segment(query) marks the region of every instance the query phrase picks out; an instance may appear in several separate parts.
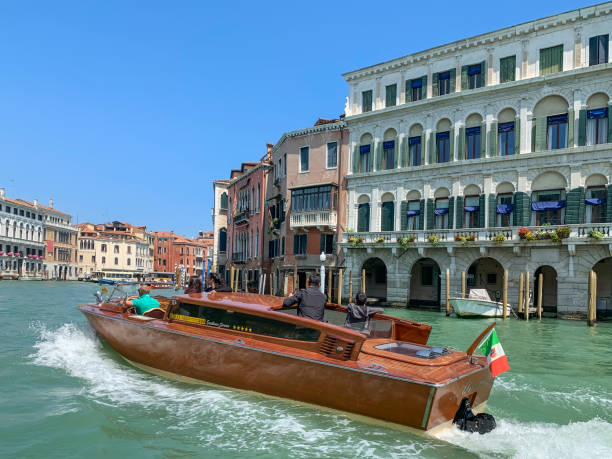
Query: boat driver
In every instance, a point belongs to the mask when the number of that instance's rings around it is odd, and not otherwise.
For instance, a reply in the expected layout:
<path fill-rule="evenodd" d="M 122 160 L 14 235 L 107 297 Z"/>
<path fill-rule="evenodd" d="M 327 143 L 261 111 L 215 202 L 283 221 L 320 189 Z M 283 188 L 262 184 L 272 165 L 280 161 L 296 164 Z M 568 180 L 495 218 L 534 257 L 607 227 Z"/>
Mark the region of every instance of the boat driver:
<path fill-rule="evenodd" d="M 320 291 L 320 276 L 317 274 L 310 274 L 308 281 L 308 288 L 300 290 L 286 298 L 283 302 L 283 307 L 287 308 L 297 304 L 297 316 L 313 319 L 319 321 L 323 321 L 324 317 L 325 305 L 327 301 L 327 296 Z"/>
<path fill-rule="evenodd" d="M 142 315 L 146 312 L 152 309 L 161 307 L 159 301 L 149 295 L 150 291 L 150 287 L 146 285 L 141 285 L 138 290 L 139 297 L 132 300 L 127 300 L 125 305 L 134 307 L 138 315 Z"/>

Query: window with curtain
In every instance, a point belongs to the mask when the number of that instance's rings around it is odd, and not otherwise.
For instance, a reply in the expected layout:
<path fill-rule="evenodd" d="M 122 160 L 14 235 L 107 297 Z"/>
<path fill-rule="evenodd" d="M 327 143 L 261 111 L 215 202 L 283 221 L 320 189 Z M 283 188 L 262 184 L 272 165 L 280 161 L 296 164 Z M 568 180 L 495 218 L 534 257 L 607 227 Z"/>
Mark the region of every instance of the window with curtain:
<path fill-rule="evenodd" d="M 307 234 L 296 234 L 298 235 L 294 235 L 294 254 L 297 255 L 306 255 L 307 251 Z"/>
<path fill-rule="evenodd" d="M 477 65 L 472 65 L 468 66 L 467 72 L 468 80 L 468 89 L 474 89 L 482 86 L 481 82 L 482 80 L 482 69 L 480 64 L 475 64 Z"/>
<path fill-rule="evenodd" d="M 499 227 L 507 227 L 512 226 L 512 219 L 513 206 L 512 202 L 513 198 L 512 193 L 501 193 L 497 195 L 496 206 L 496 225 Z"/>
<path fill-rule="evenodd" d="M 608 54 L 609 34 L 592 37 L 589 40 L 589 66 L 607 63 L 608 61 Z"/>
<path fill-rule="evenodd" d="M 369 232 L 370 216 L 370 203 L 363 203 L 358 205 L 358 213 L 357 232 Z"/>
<path fill-rule="evenodd" d="M 604 223 L 606 220 L 606 202 L 607 194 L 605 186 L 598 186 L 596 187 L 590 187 L 587 189 L 585 203 L 585 223 Z"/>
<path fill-rule="evenodd" d="M 559 45 L 551 47 L 548 48 L 540 49 L 540 61 L 539 59 L 540 74 L 541 76 L 560 72 L 563 70 L 563 45 Z"/>
<path fill-rule="evenodd" d="M 327 144 L 327 168 L 329 169 L 338 167 L 337 166 L 337 142 L 330 142 L 328 143 Z"/>
<path fill-rule="evenodd" d="M 367 90 L 369 91 L 363 91 L 362 94 L 362 111 L 363 113 L 372 111 L 372 90 Z"/>
<path fill-rule="evenodd" d="M 412 231 L 419 230 L 420 206 L 420 200 L 412 200 L 407 202 L 407 211 L 406 215 L 407 221 L 407 230 Z"/>
<path fill-rule="evenodd" d="M 394 231 L 394 202 L 392 201 L 390 202 L 383 202 L 381 208 L 381 231 Z"/>
<path fill-rule="evenodd" d="M 397 90 L 397 84 L 393 84 L 391 85 L 386 86 L 386 93 L 385 106 L 388 107 L 395 106 L 396 104 Z"/>
<path fill-rule="evenodd" d="M 336 190 L 330 185 L 320 186 L 296 189 L 292 190 L 292 210 L 296 212 L 302 212 L 322 210 L 335 210 L 336 206 Z M 282 211 L 283 201 L 280 202 L 278 215 L 280 221 L 282 217 L 279 215 Z"/>
<path fill-rule="evenodd" d="M 410 84 L 411 96 L 411 101 L 415 101 L 422 100 L 422 82 L 423 82 L 422 78 L 417 78 L 419 79 L 415 79 L 411 80 Z"/>
<path fill-rule="evenodd" d="M 382 169 L 390 169 L 394 168 L 395 143 L 392 139 L 391 141 L 383 141 L 383 156 Z"/>
<path fill-rule="evenodd" d="M 434 213 L 435 225 L 435 229 L 448 229 L 449 225 L 449 198 L 438 198 L 435 202 Z"/>
<path fill-rule="evenodd" d="M 409 138 L 409 160 L 411 166 L 419 166 L 421 163 L 421 136 L 416 136 L 418 137 L 413 137 Z"/>
<path fill-rule="evenodd" d="M 566 148 L 567 146 L 568 120 L 567 112 L 566 114 L 551 116 L 547 117 L 547 149 L 552 150 Z"/>
<path fill-rule="evenodd" d="M 466 128 L 465 132 L 466 138 L 466 159 L 476 159 L 480 157 L 481 145 L 481 127 L 473 127 L 471 128 Z"/>
<path fill-rule="evenodd" d="M 516 77 L 515 75 L 516 69 L 516 55 L 505 57 L 500 59 L 500 83 L 515 81 Z"/>
<path fill-rule="evenodd" d="M 479 208 L 480 196 L 466 196 L 464 200 L 464 224 L 465 228 L 479 228 L 479 224 L 480 206 Z"/>
<path fill-rule="evenodd" d="M 587 145 L 603 144 L 608 142 L 608 108 L 600 108 L 602 109 L 587 110 Z"/>
<path fill-rule="evenodd" d="M 565 192 L 562 190 L 551 190 L 547 191 L 532 192 L 532 198 L 531 209 L 536 216 L 531 220 L 535 219 L 535 225 L 539 226 L 547 224 L 554 225 L 559 225 L 563 224 L 564 214 L 563 210 L 566 204 L 565 197 Z"/>
<path fill-rule="evenodd" d="M 500 156 L 514 155 L 515 145 L 515 139 L 514 122 L 507 122 L 498 124 L 498 149 Z"/>
<path fill-rule="evenodd" d="M 450 158 L 450 138 L 449 131 L 444 132 L 436 133 L 436 157 L 437 163 L 442 163 L 449 162 Z"/>
<path fill-rule="evenodd" d="M 438 74 L 438 84 L 439 94 L 440 96 L 445 95 L 450 93 L 450 72 L 442 72 Z"/>
<path fill-rule="evenodd" d="M 310 147 L 306 146 L 300 148 L 300 172 L 308 172 L 309 170 L 309 148 Z"/>
<path fill-rule="evenodd" d="M 370 164 L 371 164 L 370 158 L 371 150 L 371 145 L 360 145 L 360 165 L 359 172 L 370 172 L 371 170 Z"/>

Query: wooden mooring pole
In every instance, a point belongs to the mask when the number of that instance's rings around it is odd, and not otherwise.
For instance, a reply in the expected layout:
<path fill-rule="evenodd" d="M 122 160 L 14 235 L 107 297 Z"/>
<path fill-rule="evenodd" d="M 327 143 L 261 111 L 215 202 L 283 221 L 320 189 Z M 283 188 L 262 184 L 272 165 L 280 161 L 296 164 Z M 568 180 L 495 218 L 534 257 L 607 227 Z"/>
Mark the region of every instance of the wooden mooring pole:
<path fill-rule="evenodd" d="M 519 286 L 518 307 L 518 313 L 524 312 L 523 311 L 523 305 L 524 285 L 524 273 L 520 273 L 519 278 Z"/>
<path fill-rule="evenodd" d="M 543 283 L 543 273 L 540 273 L 538 277 L 538 292 L 537 311 L 538 319 L 541 320 L 542 316 L 542 305 Z"/>
<path fill-rule="evenodd" d="M 350 270 L 349 273 L 349 303 L 353 301 L 353 281 L 352 270 Z M 340 303 L 340 298 L 339 301 Z"/>
<path fill-rule="evenodd" d="M 503 286 L 502 297 L 503 318 L 504 320 L 507 318 L 508 296 L 508 270 L 504 270 Z"/>
<path fill-rule="evenodd" d="M 450 272 L 448 268 L 446 270 L 446 316 L 449 316 L 451 312 L 450 311 Z"/>
<path fill-rule="evenodd" d="M 331 265 L 328 269 L 329 274 L 328 275 L 328 301 L 331 302 L 332 302 L 332 289 L 333 283 L 332 272 L 332 268 Z"/>
<path fill-rule="evenodd" d="M 366 291 L 366 270 L 364 269 L 362 269 L 361 284 L 361 291 L 367 294 Z"/>
<path fill-rule="evenodd" d="M 465 271 L 462 271 L 461 274 L 461 295 L 462 299 L 465 299 L 466 291 L 466 275 Z"/>
<path fill-rule="evenodd" d="M 294 265 L 294 292 L 297 292 L 299 288 L 299 284 L 298 271 L 297 265 L 298 264 Z"/>
<path fill-rule="evenodd" d="M 342 295 L 343 277 L 343 268 L 339 269 L 338 278 L 338 299 L 337 303 L 340 305 L 342 302 Z"/>
<path fill-rule="evenodd" d="M 525 316 L 525 320 L 528 321 L 529 319 L 530 287 L 530 278 L 529 271 L 526 271 L 525 276 L 525 310 L 524 312 Z"/>
<path fill-rule="evenodd" d="M 588 315 L 587 326 L 594 326 L 596 322 L 596 298 L 597 276 L 593 269 L 589 272 L 588 295 Z"/>
<path fill-rule="evenodd" d="M 234 289 L 234 268 L 232 265 L 230 268 L 230 288 L 232 291 L 236 291 Z"/>

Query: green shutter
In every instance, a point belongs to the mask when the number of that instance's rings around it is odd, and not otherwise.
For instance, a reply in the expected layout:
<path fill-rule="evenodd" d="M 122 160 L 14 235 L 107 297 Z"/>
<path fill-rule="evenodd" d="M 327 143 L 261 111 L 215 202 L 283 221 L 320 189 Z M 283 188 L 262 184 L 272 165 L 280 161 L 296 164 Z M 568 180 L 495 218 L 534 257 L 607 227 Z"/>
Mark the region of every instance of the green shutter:
<path fill-rule="evenodd" d="M 428 200 L 427 198 L 427 229 L 431 230 L 434 226 L 434 203 L 433 199 L 429 198 Z"/>
<path fill-rule="evenodd" d="M 578 142 L 578 146 L 586 146 L 586 137 L 587 115 L 587 109 L 583 109 L 579 111 L 579 127 Z"/>
<path fill-rule="evenodd" d="M 489 218 L 489 222 L 488 226 L 491 227 L 496 227 L 496 219 L 497 221 L 496 214 L 496 205 L 497 203 L 495 194 L 489 194 L 488 199 Z"/>
<path fill-rule="evenodd" d="M 612 142 L 612 122 L 610 122 L 610 116 L 608 119 L 608 130 L 607 143 L 608 143 Z M 608 107 L 608 112 L 609 114 L 612 113 L 612 105 L 611 103 Z"/>
<path fill-rule="evenodd" d="M 464 210 L 463 197 L 459 195 L 456 199 L 457 214 L 456 217 L 456 229 L 460 229 L 463 228 L 463 216 Z"/>
<path fill-rule="evenodd" d="M 422 99 L 426 99 L 427 97 L 427 76 L 423 76 L 422 79 Z"/>
<path fill-rule="evenodd" d="M 428 164 L 434 164 L 435 162 L 435 152 L 436 144 L 435 142 L 436 132 L 431 130 L 430 135 L 429 149 L 428 156 Z"/>
<path fill-rule="evenodd" d="M 374 165 L 374 157 L 375 153 L 374 148 L 375 144 L 373 143 L 371 144 L 370 145 L 370 152 L 368 155 L 368 169 L 371 173 L 374 169 L 373 167 Z"/>
<path fill-rule="evenodd" d="M 447 216 L 448 214 L 448 223 L 447 227 L 450 229 L 453 229 L 453 225 L 454 205 L 454 201 L 455 201 L 454 197 L 449 197 L 448 208 L 449 210 Z"/>
<path fill-rule="evenodd" d="M 541 76 L 555 73 L 563 71 L 563 45 L 559 45 L 557 46 L 551 47 L 540 50 L 540 74 Z"/>
<path fill-rule="evenodd" d="M 382 170 L 383 149 L 383 143 L 379 141 L 375 142 L 376 148 L 375 146 L 376 165 L 376 169 L 377 171 Z"/>
<path fill-rule="evenodd" d="M 500 83 L 515 81 L 516 77 L 516 56 L 510 56 L 500 59 Z"/>
<path fill-rule="evenodd" d="M 408 145 L 408 138 L 405 136 L 402 138 L 400 152 L 401 150 L 401 161 L 400 163 L 402 168 L 408 167 L 409 163 L 409 157 L 408 159 L 409 154 Z"/>
<path fill-rule="evenodd" d="M 532 121 L 531 132 L 531 152 L 535 152 L 536 150 L 536 123 L 537 119 L 534 118 Z"/>
<path fill-rule="evenodd" d="M 400 209 L 400 230 L 402 231 L 406 231 L 407 227 L 407 215 L 406 217 L 408 203 L 405 200 L 401 202 Z"/>
<path fill-rule="evenodd" d="M 358 144 L 354 149 L 353 158 L 353 171 L 354 173 L 358 173 L 360 168 L 360 148 Z"/>
<path fill-rule="evenodd" d="M 481 128 L 481 136 L 480 134 L 481 139 L 480 152 L 480 157 L 485 159 L 486 155 L 486 137 L 487 139 L 486 130 L 486 121 L 482 123 Z"/>
<path fill-rule="evenodd" d="M 424 132 L 421 136 L 421 148 L 420 165 L 425 165 L 425 156 L 426 148 L 425 139 L 426 137 Z"/>
<path fill-rule="evenodd" d="M 425 201 L 426 200 L 422 199 L 420 201 L 420 213 L 418 219 L 419 217 L 418 229 L 422 230 L 424 229 L 423 225 L 424 221 L 425 205 Z"/>
<path fill-rule="evenodd" d="M 491 125 L 489 136 L 489 156 L 494 157 L 498 155 L 498 123 L 494 121 Z"/>
<path fill-rule="evenodd" d="M 396 105 L 397 91 L 397 84 L 393 84 L 385 87 L 385 107 L 389 107 L 394 106 Z"/>
<path fill-rule="evenodd" d="M 486 86 L 487 78 L 487 66 L 486 61 L 482 61 L 480 65 L 481 71 L 479 78 L 479 87 L 484 87 Z"/>
<path fill-rule="evenodd" d="M 411 102 L 412 100 L 411 81 L 412 80 L 407 80 L 405 84 L 405 98 L 406 102 Z"/>
<path fill-rule="evenodd" d="M 568 110 L 568 134 L 567 147 L 570 148 L 574 147 L 574 127 L 575 121 L 574 110 L 569 109 L 571 110 Z"/>
<path fill-rule="evenodd" d="M 381 231 L 394 231 L 394 208 L 395 202 L 384 202 L 381 207 Z"/>
<path fill-rule="evenodd" d="M 515 154 L 520 154 L 520 150 L 521 128 L 521 124 L 520 117 L 516 115 L 515 120 L 515 127 L 514 146 L 514 150 Z"/>
<path fill-rule="evenodd" d="M 536 119 L 536 131 L 535 150 L 536 152 L 545 151 L 546 149 L 546 139 L 547 117 L 543 116 Z"/>
<path fill-rule="evenodd" d="M 394 161 L 393 168 L 398 168 L 399 158 L 400 153 L 399 142 L 399 137 L 396 137 L 394 141 L 394 154 L 393 159 Z"/>
<path fill-rule="evenodd" d="M 465 127 L 460 127 L 459 129 L 458 146 L 457 144 L 458 152 L 458 160 L 464 160 L 465 158 Z"/>
<path fill-rule="evenodd" d="M 451 126 L 449 132 L 449 162 L 454 162 L 454 147 L 456 140 L 455 131 L 454 126 Z"/>
<path fill-rule="evenodd" d="M 568 192 L 566 196 L 565 223 L 568 224 L 579 224 L 583 222 L 583 217 L 581 216 L 580 207 L 581 201 L 584 202 L 584 187 L 579 187 Z"/>
<path fill-rule="evenodd" d="M 479 198 L 479 228 L 484 228 L 485 226 L 485 195 L 481 194 Z"/>
<path fill-rule="evenodd" d="M 595 37 L 590 37 L 589 42 L 589 61 L 588 66 L 592 65 L 597 62 L 598 62 L 598 36 L 593 36 Z"/>
<path fill-rule="evenodd" d="M 609 222 L 608 223 L 612 222 L 612 185 L 608 185 L 607 190 L 606 211 L 606 222 Z"/>
<path fill-rule="evenodd" d="M 455 92 L 456 86 L 456 69 L 454 68 L 450 70 L 450 89 L 449 93 L 451 94 Z"/>
<path fill-rule="evenodd" d="M 357 230 L 360 232 L 365 232 L 369 231 L 370 211 L 370 204 L 360 204 L 358 208 L 358 226 Z"/>
<path fill-rule="evenodd" d="M 439 86 L 438 82 L 439 78 L 439 74 L 438 73 L 434 73 L 432 79 L 432 97 L 435 97 L 439 95 Z"/>
<path fill-rule="evenodd" d="M 531 201 L 530 196 L 523 192 L 516 192 L 514 196 L 514 207 L 513 211 L 514 219 L 514 226 L 529 226 L 531 218 Z"/>
<path fill-rule="evenodd" d="M 465 65 L 461 67 L 461 90 L 465 90 L 468 89 L 468 67 L 469 66 Z"/>

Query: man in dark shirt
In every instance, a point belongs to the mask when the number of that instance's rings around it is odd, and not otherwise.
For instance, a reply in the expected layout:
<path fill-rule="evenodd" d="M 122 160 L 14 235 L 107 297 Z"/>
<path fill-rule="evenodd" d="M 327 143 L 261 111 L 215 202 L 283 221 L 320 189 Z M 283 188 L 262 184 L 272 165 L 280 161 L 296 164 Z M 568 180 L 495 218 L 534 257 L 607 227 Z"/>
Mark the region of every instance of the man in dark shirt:
<path fill-rule="evenodd" d="M 323 322 L 324 316 L 325 305 L 327 301 L 327 296 L 320 291 L 320 277 L 316 273 L 309 276 L 307 289 L 303 289 L 288 297 L 283 302 L 283 307 L 290 307 L 297 303 L 297 315 L 303 317 L 309 318 Z"/>

